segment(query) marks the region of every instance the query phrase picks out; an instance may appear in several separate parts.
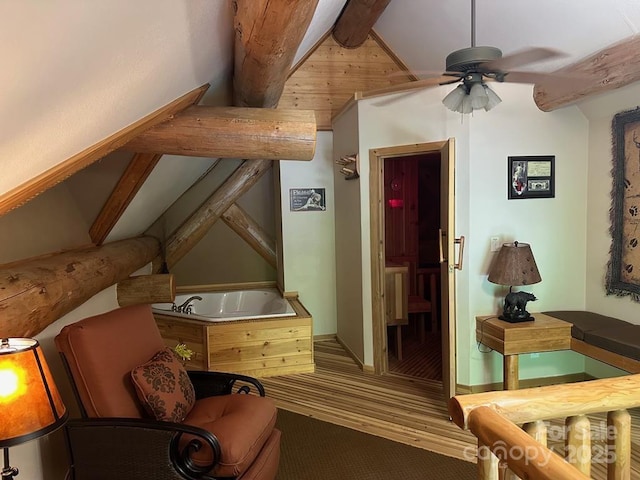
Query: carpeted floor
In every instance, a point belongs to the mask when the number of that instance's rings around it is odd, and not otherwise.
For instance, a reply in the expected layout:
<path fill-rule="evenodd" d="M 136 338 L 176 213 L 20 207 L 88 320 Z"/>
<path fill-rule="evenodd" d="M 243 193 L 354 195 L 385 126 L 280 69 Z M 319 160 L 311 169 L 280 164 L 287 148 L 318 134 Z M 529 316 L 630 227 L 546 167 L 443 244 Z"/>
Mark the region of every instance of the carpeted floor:
<path fill-rule="evenodd" d="M 438 454 L 300 415 L 279 409 L 277 426 L 282 432 L 280 467 L 277 480 L 424 480 L 474 480 L 478 478 L 476 465 Z"/>

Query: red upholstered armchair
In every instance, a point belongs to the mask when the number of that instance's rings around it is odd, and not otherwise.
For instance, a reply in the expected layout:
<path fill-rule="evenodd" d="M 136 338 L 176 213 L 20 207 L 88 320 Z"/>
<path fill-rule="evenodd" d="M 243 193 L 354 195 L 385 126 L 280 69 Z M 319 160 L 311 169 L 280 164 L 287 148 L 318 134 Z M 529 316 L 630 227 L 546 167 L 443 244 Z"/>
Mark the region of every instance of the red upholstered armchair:
<path fill-rule="evenodd" d="M 55 340 L 71 379 L 83 418 L 68 421 L 66 430 L 71 462 L 70 476 L 73 480 L 130 479 L 207 479 L 230 478 L 246 480 L 273 480 L 276 476 L 280 452 L 280 432 L 274 428 L 277 411 L 273 402 L 264 396 L 264 390 L 257 380 L 245 376 L 211 372 L 186 372 L 179 361 L 164 345 L 149 305 L 138 305 L 118 309 L 65 326 Z"/>

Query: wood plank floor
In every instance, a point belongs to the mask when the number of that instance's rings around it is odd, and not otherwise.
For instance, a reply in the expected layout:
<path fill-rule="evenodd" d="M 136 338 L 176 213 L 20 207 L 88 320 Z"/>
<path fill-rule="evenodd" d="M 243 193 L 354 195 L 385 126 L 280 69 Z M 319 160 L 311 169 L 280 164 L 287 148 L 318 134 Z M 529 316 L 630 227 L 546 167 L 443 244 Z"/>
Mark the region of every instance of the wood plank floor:
<path fill-rule="evenodd" d="M 462 431 L 450 421 L 443 397 L 441 382 L 394 375 L 377 376 L 362 372 L 336 340 L 315 342 L 315 353 L 316 369 L 315 373 L 266 378 L 261 379 L 269 396 L 275 400 L 278 407 L 344 426 L 457 458 L 464 458 L 465 449 L 474 448 L 476 440 L 470 433 Z"/>
<path fill-rule="evenodd" d="M 393 374 L 379 376 L 363 373 L 335 339 L 315 342 L 316 373 L 311 373 L 267 378 L 261 379 L 269 396 L 274 399 L 278 407 L 290 411 L 457 458 L 469 460 L 471 452 L 475 452 L 476 439 L 469 433 L 461 430 L 449 420 L 440 382 Z M 632 479 L 640 479 L 640 411 L 631 411 L 633 425 L 632 436 Z M 604 436 L 596 433 L 607 425 L 603 416 L 592 416 L 591 420 L 596 456 Z M 593 466 L 592 477 L 597 480 L 606 480 L 606 465 L 602 463 Z M 561 432 L 563 427 L 560 420 L 551 422 L 550 437 L 556 432 Z M 562 447 L 562 441 L 550 441 L 549 446 L 558 452 Z"/>

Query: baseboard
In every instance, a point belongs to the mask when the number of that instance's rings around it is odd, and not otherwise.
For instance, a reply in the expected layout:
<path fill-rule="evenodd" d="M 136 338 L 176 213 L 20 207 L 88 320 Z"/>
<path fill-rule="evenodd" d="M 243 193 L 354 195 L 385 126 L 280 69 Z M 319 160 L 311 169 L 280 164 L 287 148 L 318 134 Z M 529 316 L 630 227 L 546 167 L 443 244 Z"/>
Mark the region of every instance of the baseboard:
<path fill-rule="evenodd" d="M 557 384 L 562 384 L 586 381 L 594 379 L 591 375 L 582 372 L 580 373 L 570 374 L 551 377 L 547 377 L 527 379 L 520 380 L 519 384 L 519 388 L 527 388 Z M 503 390 L 503 382 L 496 382 L 496 383 L 476 385 L 456 385 L 456 394 L 465 394 L 480 393 L 490 391 L 494 391 Z"/>
<path fill-rule="evenodd" d="M 373 366 L 363 364 L 362 362 L 352 350 L 336 335 L 335 338 L 338 343 L 342 346 L 345 351 L 360 368 L 363 372 L 368 373 L 374 373 L 375 371 Z"/>
<path fill-rule="evenodd" d="M 321 335 L 314 335 L 313 337 L 313 342 L 320 341 L 336 340 L 336 334 L 325 334 Z"/>

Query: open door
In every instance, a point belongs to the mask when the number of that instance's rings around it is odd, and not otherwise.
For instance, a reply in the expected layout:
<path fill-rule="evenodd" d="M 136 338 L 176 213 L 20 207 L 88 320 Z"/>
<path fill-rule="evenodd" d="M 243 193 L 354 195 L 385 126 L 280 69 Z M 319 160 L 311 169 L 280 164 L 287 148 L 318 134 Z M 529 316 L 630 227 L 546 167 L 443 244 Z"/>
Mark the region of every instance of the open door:
<path fill-rule="evenodd" d="M 448 399 L 455 394 L 456 380 L 456 365 L 455 292 L 454 273 L 457 265 L 454 260 L 455 255 L 454 218 L 454 171 L 455 159 L 453 138 L 445 141 L 381 148 L 370 150 L 370 202 L 372 298 L 373 350 L 374 372 L 380 374 L 388 372 L 387 343 L 387 329 L 385 295 L 385 268 L 384 163 L 385 159 L 429 153 L 439 153 L 441 178 L 440 187 L 440 235 L 441 307 L 442 357 L 443 371 L 442 379 L 444 396 Z"/>
<path fill-rule="evenodd" d="M 440 186 L 441 190 L 440 233 L 441 292 L 441 321 L 442 341 L 443 387 L 445 398 L 448 399 L 455 395 L 456 387 L 456 346 L 455 273 L 455 269 L 462 267 L 461 260 L 459 264 L 455 264 L 455 210 L 454 183 L 455 147 L 454 139 L 450 138 L 440 149 L 441 159 L 441 179 Z M 464 251 L 460 248 L 460 260 Z M 465 244 L 459 242 L 462 248 Z"/>

